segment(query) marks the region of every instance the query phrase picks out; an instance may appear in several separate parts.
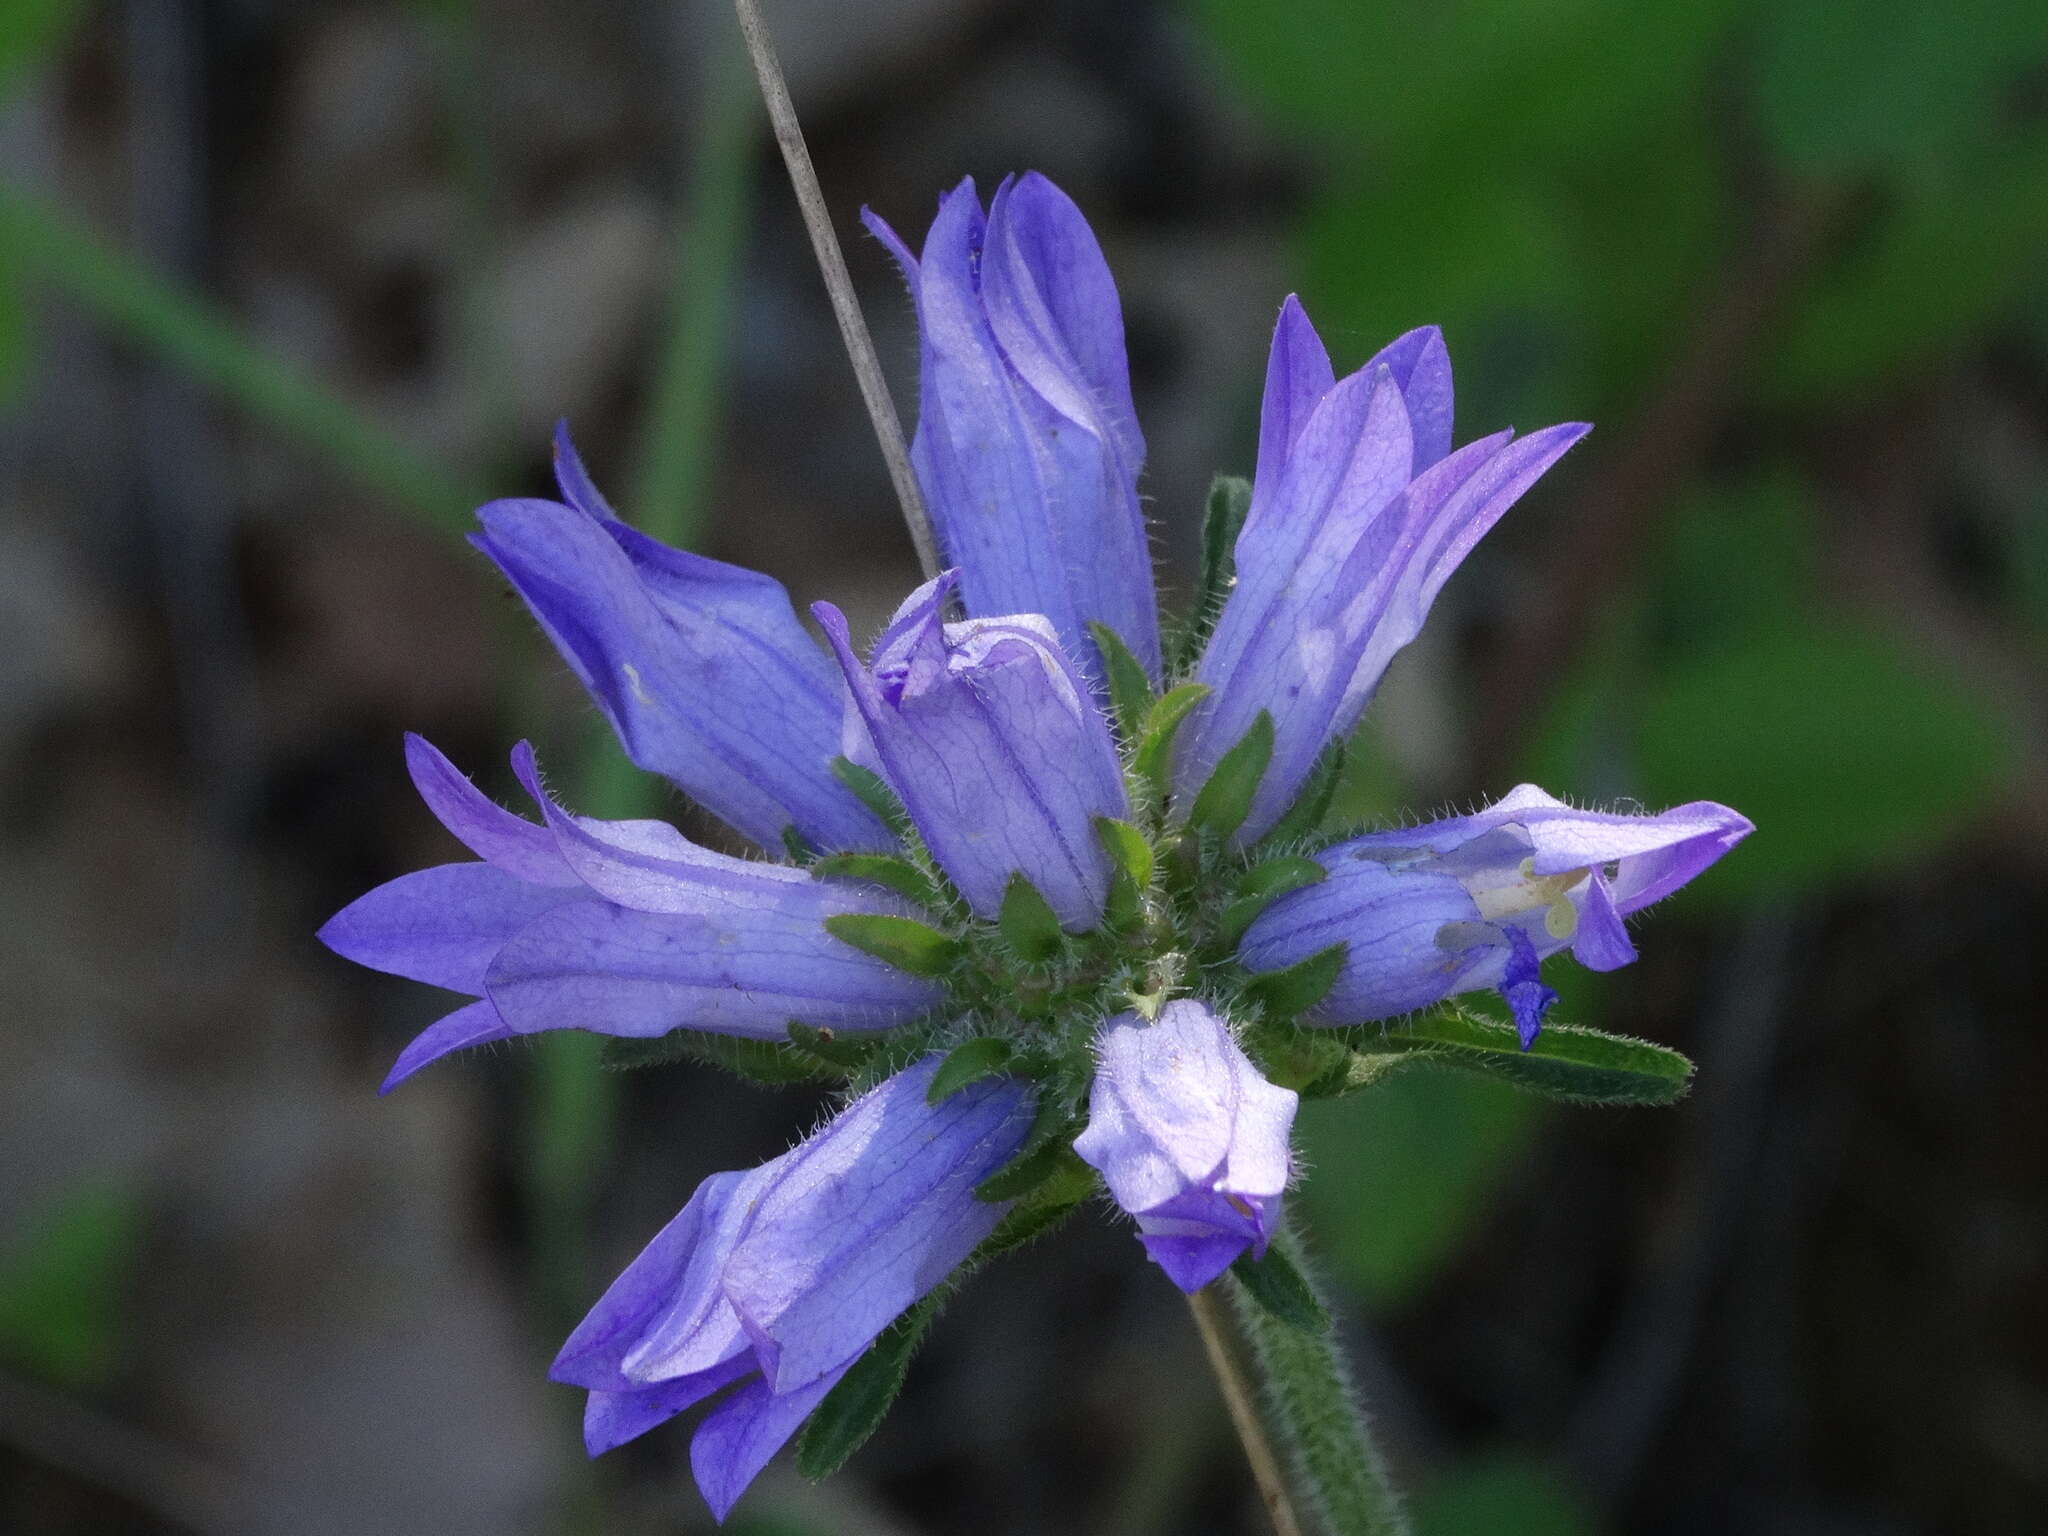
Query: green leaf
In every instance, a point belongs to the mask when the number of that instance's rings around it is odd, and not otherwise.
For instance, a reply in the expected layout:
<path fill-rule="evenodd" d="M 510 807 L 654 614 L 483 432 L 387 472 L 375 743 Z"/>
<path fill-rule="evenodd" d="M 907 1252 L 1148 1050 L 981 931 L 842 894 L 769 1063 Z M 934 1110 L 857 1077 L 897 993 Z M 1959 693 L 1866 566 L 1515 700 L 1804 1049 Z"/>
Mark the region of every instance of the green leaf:
<path fill-rule="evenodd" d="M 1821 278 L 1814 280 L 1803 303 L 1787 316 L 1763 370 L 1762 386 L 1773 400 L 1836 412 L 1913 379 L 1964 348 L 1981 343 L 1985 327 L 2037 289 L 2038 252 L 2048 245 L 2048 144 L 2037 142 L 1962 174 L 1897 188 L 1886 211 Z"/>
<path fill-rule="evenodd" d="M 883 1043 L 879 1036 L 870 1034 L 841 1035 L 832 1029 L 815 1027 L 801 1021 L 791 1020 L 786 1027 L 790 1042 L 799 1050 L 826 1063 L 851 1070 L 863 1069 Z"/>
<path fill-rule="evenodd" d="M 1328 744 L 1318 758 L 1294 803 L 1262 841 L 1266 846 L 1282 847 L 1313 834 L 1323 825 L 1344 775 L 1350 748 L 1350 741 L 1341 737 Z"/>
<path fill-rule="evenodd" d="M 1618 1105 L 1664 1105 L 1683 1097 L 1694 1069 L 1688 1058 L 1668 1048 L 1579 1026 L 1548 1024 L 1528 1052 L 1521 1050 L 1517 1031 L 1506 1023 L 1459 1008 L 1444 1008 L 1382 1031 L 1368 1025 L 1333 1032 L 1363 1056 L 1420 1053 L 1432 1063 L 1483 1072 L 1545 1096 L 1579 1102 Z"/>
<path fill-rule="evenodd" d="M 1271 714 L 1262 708 L 1244 736 L 1221 757 L 1210 777 L 1197 795 L 1188 819 L 1190 827 L 1213 834 L 1220 841 L 1227 841 L 1243 824 L 1271 760 L 1274 744 L 1274 728 Z"/>
<path fill-rule="evenodd" d="M 792 823 L 784 826 L 780 836 L 785 852 L 791 863 L 799 867 L 809 867 L 818 860 L 818 852 Z"/>
<path fill-rule="evenodd" d="M 1279 1321 L 1304 1332 L 1328 1333 L 1332 1320 L 1306 1278 L 1297 1269 L 1281 1245 L 1270 1246 L 1264 1258 L 1254 1262 L 1248 1250 L 1231 1265 L 1231 1272 L 1249 1295 Z"/>
<path fill-rule="evenodd" d="M 1371 1091 L 1368 1101 L 1307 1101 L 1297 1116 L 1297 1140 L 1307 1165 L 1326 1171 L 1371 1169 L 1371 1177 L 1312 1177 L 1303 1184 L 1298 1204 L 1319 1240 L 1315 1247 L 1351 1290 L 1384 1310 L 1424 1292 L 1430 1279 L 1483 1220 L 1491 1198 L 1524 1153 L 1542 1112 L 1541 1101 L 1494 1079 L 1465 1073 L 1406 1070 Z"/>
<path fill-rule="evenodd" d="M 1127 742 L 1135 741 L 1154 702 L 1154 690 L 1144 667 L 1114 630 L 1097 621 L 1089 620 L 1087 626 L 1103 661 L 1113 712 L 1121 739 Z"/>
<path fill-rule="evenodd" d="M 1409 1512 L 1416 1536 L 1591 1536 L 1601 1527 L 1556 1472 L 1526 1454 L 1492 1452 L 1457 1461 L 1409 1501 Z"/>
<path fill-rule="evenodd" d="M 1175 735 L 1187 716 L 1210 692 L 1207 686 L 1199 683 L 1186 683 L 1169 690 L 1151 707 L 1134 760 L 1135 772 L 1158 792 L 1166 785 L 1166 772 Z"/>
<path fill-rule="evenodd" d="M 81 0 L 9 0 L 9 4 L 0 8 L 0 96 L 11 93 L 19 77 L 50 62 L 65 45 L 86 9 Z"/>
<path fill-rule="evenodd" d="M 1701 879 L 1690 901 L 1712 894 L 1746 899 L 1849 876 L 1881 873 L 1921 859 L 1957 836 L 1993 804 L 2022 755 L 2014 722 L 1969 676 L 1889 635 L 1866 629 L 1784 621 L 1654 681 L 1626 718 L 1635 728 L 1639 791 L 1654 804 L 1708 798 L 1738 808 L 1762 829 Z"/>
<path fill-rule="evenodd" d="M 884 1331 L 828 1394 L 806 1422 L 797 1441 L 797 1466 L 804 1476 L 818 1480 L 836 1471 L 869 1439 L 901 1391 L 911 1359 L 937 1313 L 939 1297 L 933 1295 L 912 1306 Z"/>
<path fill-rule="evenodd" d="M 835 914 L 824 919 L 825 929 L 843 941 L 910 974 L 931 977 L 944 975 L 956 965 L 963 950 L 958 941 L 925 924 L 912 919 L 882 914 Z"/>
<path fill-rule="evenodd" d="M 900 838 L 910 831 L 910 820 L 899 799 L 890 787 L 879 775 L 843 756 L 837 756 L 831 762 L 832 772 L 858 799 Z"/>
<path fill-rule="evenodd" d="M 602 1059 L 606 1068 L 627 1069 L 687 1062 L 716 1066 L 754 1083 L 773 1086 L 800 1082 L 838 1081 L 845 1075 L 829 1063 L 784 1043 L 680 1029 L 652 1038 L 616 1038 L 605 1041 Z"/>
<path fill-rule="evenodd" d="M 1811 173 L 1896 175 L 1928 161 L 1995 140 L 2007 128 L 2001 95 L 2038 64 L 2048 37 L 2038 11 L 2003 0 L 1950 0 L 1932 7 L 1920 0 L 1776 0 L 1756 13 L 1756 117 L 1773 149 L 1794 168 Z"/>
<path fill-rule="evenodd" d="M 1349 942 L 1340 941 L 1284 969 L 1254 975 L 1245 986 L 1245 996 L 1260 1005 L 1270 1018 L 1288 1018 L 1298 1015 L 1320 1002 L 1334 984 L 1348 957 Z"/>
<path fill-rule="evenodd" d="M 1233 950 L 1251 922 L 1274 901 L 1285 894 L 1319 883 L 1327 878 L 1327 870 L 1313 859 L 1301 856 L 1283 856 L 1257 864 L 1240 880 L 1232 898 L 1217 918 L 1218 943 Z"/>
<path fill-rule="evenodd" d="M 945 905 L 926 873 L 908 860 L 891 855 L 848 853 L 829 855 L 816 860 L 810 867 L 814 876 L 831 879 L 844 879 L 882 887 L 930 909 Z"/>
<path fill-rule="evenodd" d="M 101 1178 L 65 1189 L 40 1203 L 0 1256 L 0 1356 L 58 1387 L 77 1391 L 102 1385 L 117 1365 L 130 1312 L 126 1303 L 141 1240 L 144 1209 L 139 1190 L 125 1183 Z"/>
<path fill-rule="evenodd" d="M 1012 875 L 1006 886 L 998 917 L 998 928 L 1004 941 L 1017 957 L 1030 964 L 1043 964 L 1057 957 L 1064 947 L 1065 937 L 1057 917 L 1043 896 L 1020 871 Z"/>
<path fill-rule="evenodd" d="M 1015 1050 L 1011 1041 L 998 1037 L 984 1036 L 971 1039 L 954 1048 L 946 1057 L 934 1074 L 927 1090 L 927 1102 L 935 1106 L 969 1084 L 1003 1072 L 1014 1058 Z"/>

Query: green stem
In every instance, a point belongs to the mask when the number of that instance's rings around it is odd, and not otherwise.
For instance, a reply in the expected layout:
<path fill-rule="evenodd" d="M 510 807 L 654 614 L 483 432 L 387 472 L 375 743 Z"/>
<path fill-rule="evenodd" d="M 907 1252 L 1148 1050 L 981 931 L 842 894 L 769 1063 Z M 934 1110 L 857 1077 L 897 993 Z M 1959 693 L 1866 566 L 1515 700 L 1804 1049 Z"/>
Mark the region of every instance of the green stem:
<path fill-rule="evenodd" d="M 679 238 L 671 304 L 671 327 L 643 433 L 632 508 L 641 530 L 672 545 L 687 548 L 695 543 L 703 520 L 716 455 L 718 412 L 738 266 L 745 243 L 752 160 L 752 79 L 744 53 L 737 48 L 708 57 L 699 83 L 703 101 L 695 123 L 688 216 Z"/>
<path fill-rule="evenodd" d="M 1409 1524 L 1393 1489 L 1332 1329 L 1309 1329 L 1275 1314 L 1248 1293 L 1234 1275 L 1218 1283 L 1228 1291 L 1243 1374 L 1258 1384 L 1260 1438 L 1281 1446 L 1287 1465 L 1283 1498 L 1273 1518 L 1280 1536 L 1297 1529 L 1311 1536 L 1408 1536 Z M 1292 1231 L 1282 1231 L 1273 1243 L 1306 1279 L 1311 1279 L 1302 1246 Z M 1269 1508 L 1276 1508 L 1259 1468 L 1261 1454 L 1239 1424 Z M 1235 1419 L 1238 1411 L 1232 1382 L 1218 1371 Z M 1284 1524 L 1280 1512 L 1287 1512 L 1297 1525 Z"/>
<path fill-rule="evenodd" d="M 118 248 L 22 190 L 0 182 L 0 253 L 87 308 L 121 335 L 142 344 L 213 388 L 253 417 L 310 446 L 358 482 L 452 530 L 466 521 L 469 510 L 483 499 L 314 379 L 264 349 L 207 301 L 160 278 Z"/>

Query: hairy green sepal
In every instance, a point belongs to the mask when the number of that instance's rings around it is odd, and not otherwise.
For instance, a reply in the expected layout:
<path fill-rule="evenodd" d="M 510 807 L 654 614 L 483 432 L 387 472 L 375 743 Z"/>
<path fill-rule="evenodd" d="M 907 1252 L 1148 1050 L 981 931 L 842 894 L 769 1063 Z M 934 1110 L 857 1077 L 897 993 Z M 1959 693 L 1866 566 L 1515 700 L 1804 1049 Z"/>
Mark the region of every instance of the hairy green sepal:
<path fill-rule="evenodd" d="M 1199 683 L 1186 683 L 1171 689 L 1155 702 L 1148 713 L 1133 761 L 1134 772 L 1156 795 L 1164 791 L 1173 743 L 1180 727 L 1190 713 L 1210 692 L 1207 686 Z"/>
<path fill-rule="evenodd" d="M 1251 483 L 1240 476 L 1219 475 L 1214 478 L 1206 501 L 1199 578 L 1177 653 L 1181 666 L 1193 665 L 1206 642 L 1225 603 L 1235 575 L 1235 545 L 1247 515 L 1251 499 Z"/>
<path fill-rule="evenodd" d="M 937 1069 L 927 1089 L 927 1102 L 935 1106 L 969 1084 L 1003 1072 L 1014 1059 L 1015 1049 L 1011 1042 L 1000 1037 L 984 1036 L 968 1040 L 951 1051 Z"/>
<path fill-rule="evenodd" d="M 838 1065 L 788 1043 L 680 1029 L 654 1038 L 618 1038 L 606 1040 L 602 1059 L 607 1068 L 626 1069 L 686 1062 L 715 1066 L 756 1084 L 772 1086 L 811 1081 L 839 1081 L 845 1074 Z"/>
<path fill-rule="evenodd" d="M 920 906 L 935 908 L 942 906 L 943 902 L 926 872 L 908 860 L 887 854 L 843 853 L 818 858 L 810 866 L 813 875 L 822 878 L 849 880 L 885 888 Z"/>
<path fill-rule="evenodd" d="M 1672 1104 L 1687 1091 L 1694 1064 L 1681 1053 L 1643 1041 L 1569 1024 L 1547 1024 L 1529 1051 L 1522 1051 L 1516 1030 L 1508 1024 L 1453 1005 L 1391 1027 L 1357 1026 L 1327 1032 L 1356 1055 L 1367 1060 L 1413 1058 L 1425 1063 L 1480 1072 L 1554 1099 L 1631 1107 Z"/>
<path fill-rule="evenodd" d="M 1348 738 L 1340 737 L 1328 744 L 1319 756 L 1294 803 L 1262 841 L 1268 847 L 1283 847 L 1308 837 L 1319 829 L 1327 816 L 1343 774 L 1348 752 Z"/>
<path fill-rule="evenodd" d="M 1041 893 L 1022 873 L 1013 873 L 1006 885 L 998 916 L 998 930 L 1012 954 L 1029 964 L 1044 964 L 1056 958 L 1064 948 L 1065 938 L 1057 916 Z"/>
<path fill-rule="evenodd" d="M 1245 985 L 1245 996 L 1260 1005 L 1269 1018 L 1291 1018 L 1314 1006 L 1327 994 L 1341 972 L 1348 956 L 1348 943 L 1340 941 L 1283 969 L 1254 975 Z"/>
<path fill-rule="evenodd" d="M 872 1035 L 842 1035 L 829 1028 L 820 1028 L 793 1019 L 786 1027 L 790 1042 L 799 1050 L 833 1065 L 853 1071 L 864 1069 L 883 1044 L 881 1037 Z"/>
<path fill-rule="evenodd" d="M 1247 1250 L 1231 1266 L 1231 1271 L 1247 1295 L 1282 1323 L 1303 1332 L 1326 1333 L 1331 1327 L 1331 1319 L 1308 1280 L 1296 1266 L 1284 1246 L 1271 1246 L 1263 1258 L 1255 1261 Z"/>
<path fill-rule="evenodd" d="M 1223 755 L 1197 796 L 1187 819 L 1191 828 L 1214 836 L 1220 842 L 1228 840 L 1243 825 L 1272 757 L 1275 735 L 1271 714 L 1262 709 L 1243 737 Z"/>
<path fill-rule="evenodd" d="M 827 916 L 823 926 L 837 938 L 897 968 L 918 976 L 939 977 L 952 971 L 962 956 L 963 948 L 959 941 L 919 921 L 891 915 L 850 913 Z"/>
<path fill-rule="evenodd" d="M 1087 626 L 1103 662 L 1112 709 L 1121 739 L 1127 742 L 1136 740 L 1154 702 L 1154 693 L 1150 679 L 1143 666 L 1116 632 L 1098 621 L 1089 620 Z"/>
<path fill-rule="evenodd" d="M 831 762 L 831 770 L 844 786 L 900 838 L 910 831 L 909 818 L 899 798 L 881 776 L 843 756 L 837 756 Z"/>
<path fill-rule="evenodd" d="M 797 1464 L 801 1474 L 816 1481 L 837 1471 L 874 1432 L 901 1391 L 912 1357 L 939 1309 L 940 1297 L 935 1293 L 912 1306 L 882 1333 L 833 1388 L 806 1421 L 797 1442 Z"/>
<path fill-rule="evenodd" d="M 1094 823 L 1096 834 L 1112 863 L 1113 873 L 1106 903 L 1105 922 L 1114 933 L 1129 933 L 1138 926 L 1144 915 L 1143 897 L 1151 882 L 1154 866 L 1154 854 L 1150 843 L 1139 830 L 1126 822 L 1099 816 Z"/>

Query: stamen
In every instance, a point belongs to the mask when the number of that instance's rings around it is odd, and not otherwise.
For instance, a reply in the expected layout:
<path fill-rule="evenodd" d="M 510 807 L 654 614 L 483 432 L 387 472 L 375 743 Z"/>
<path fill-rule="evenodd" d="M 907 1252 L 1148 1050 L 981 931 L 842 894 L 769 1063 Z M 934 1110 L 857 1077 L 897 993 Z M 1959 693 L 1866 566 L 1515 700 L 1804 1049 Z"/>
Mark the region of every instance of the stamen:
<path fill-rule="evenodd" d="M 1553 940 L 1570 940 L 1575 934 L 1578 923 L 1578 910 L 1568 898 L 1560 898 L 1547 909 L 1544 920 L 1545 931 Z"/>

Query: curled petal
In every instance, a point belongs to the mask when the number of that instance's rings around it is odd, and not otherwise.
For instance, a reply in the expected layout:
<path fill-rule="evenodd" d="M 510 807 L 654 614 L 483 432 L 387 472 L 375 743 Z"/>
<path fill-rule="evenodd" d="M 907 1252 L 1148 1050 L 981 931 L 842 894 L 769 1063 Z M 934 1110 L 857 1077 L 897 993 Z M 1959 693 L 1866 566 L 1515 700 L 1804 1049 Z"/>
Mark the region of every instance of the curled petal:
<path fill-rule="evenodd" d="M 1371 519 L 1407 485 L 1412 463 L 1412 428 L 1398 387 L 1384 367 L 1373 375 L 1353 374 L 1326 394 L 1299 435 L 1273 496 L 1256 500 L 1236 545 L 1236 583 L 1195 674 L 1212 694 L 1181 730 L 1174 773 L 1178 805 L 1189 805 L 1223 755 L 1240 741 L 1263 709 L 1274 720 L 1276 764 L 1304 756 L 1295 739 L 1314 742 L 1304 754 L 1310 763 L 1321 748 L 1328 710 L 1317 707 L 1333 681 L 1351 669 L 1337 647 L 1331 610 L 1350 596 L 1338 583 L 1347 560 Z M 1239 842 L 1253 842 L 1282 815 L 1298 784 L 1280 785 L 1280 774 L 1269 769 Z"/>
<path fill-rule="evenodd" d="M 554 472 L 565 501 L 580 512 L 605 525 L 620 524 L 620 520 L 608 501 L 596 487 L 572 442 L 566 420 L 557 420 L 551 444 Z"/>
<path fill-rule="evenodd" d="M 1098 1038 L 1098 1069 L 1091 1093 L 1089 1126 L 1074 1144 L 1077 1155 L 1101 1172 L 1116 1202 L 1138 1220 L 1141 1242 L 1176 1284 L 1190 1293 L 1206 1285 L 1248 1248 L 1258 1258 L 1266 1249 L 1291 1172 L 1289 1138 L 1298 1095 L 1267 1082 L 1234 1041 L 1223 1019 L 1198 1000 L 1169 1002 L 1149 1026 L 1132 1012 L 1110 1020 Z"/>
<path fill-rule="evenodd" d="M 1603 874 L 1596 872 L 1572 896 L 1576 913 L 1576 929 L 1571 946 L 1574 957 L 1590 970 L 1605 971 L 1617 969 L 1633 962 L 1638 953 L 1628 935 L 1608 881 Z"/>
<path fill-rule="evenodd" d="M 1486 836 L 1508 830 L 1521 840 L 1520 855 L 1530 857 L 1534 876 L 1555 876 L 1577 869 L 1616 868 L 1609 882 L 1615 911 L 1626 917 L 1663 898 L 1700 874 L 1754 830 L 1754 824 L 1733 809 L 1711 802 L 1691 802 L 1654 815 L 1593 811 L 1570 806 L 1532 784 L 1522 784 L 1480 813 L 1350 839 L 1326 851 L 1322 859 L 1337 862 L 1348 856 L 1412 860 L 1424 853 L 1447 857 L 1478 846 Z"/>
<path fill-rule="evenodd" d="M 571 815 L 546 794 L 531 746 L 523 741 L 514 750 L 513 765 L 520 782 L 542 812 L 559 860 L 598 896 L 637 911 L 710 915 L 750 907 L 787 905 L 792 887 L 807 888 L 813 883 L 803 870 L 737 858 L 700 847 L 667 823 L 653 820 L 610 821 Z"/>
<path fill-rule="evenodd" d="M 419 735 L 408 732 L 404 742 L 409 773 L 419 794 L 445 828 L 483 859 L 520 880 L 541 885 L 574 886 L 579 879 L 562 858 L 546 828 L 537 825 L 492 802 L 436 748 Z"/>
<path fill-rule="evenodd" d="M 477 1000 L 445 1016 L 415 1037 L 400 1054 L 378 1090 L 380 1095 L 386 1094 L 426 1065 L 454 1051 L 509 1038 L 515 1033 L 487 1000 Z"/>
<path fill-rule="evenodd" d="M 1449 453 L 1453 427 L 1453 384 L 1450 360 L 1441 332 L 1437 326 L 1424 326 L 1403 334 L 1368 361 L 1364 371 L 1371 372 L 1377 365 L 1386 367 L 1401 390 L 1411 425 L 1413 445 L 1413 472 L 1419 475 Z"/>
<path fill-rule="evenodd" d="M 597 1390 L 631 1393 L 652 1383 L 699 1374 L 747 1352 L 747 1342 L 720 1288 L 721 1267 L 771 1164 L 750 1173 L 726 1172 L 707 1177 L 684 1207 L 620 1274 L 561 1348 L 548 1374 L 553 1380 Z"/>
<path fill-rule="evenodd" d="M 587 1454 L 593 1458 L 632 1440 L 703 1401 L 706 1397 L 748 1375 L 753 1370 L 751 1359 L 742 1354 L 707 1372 L 624 1390 L 591 1390 L 587 1396 L 584 1423 L 584 1437 Z"/>

